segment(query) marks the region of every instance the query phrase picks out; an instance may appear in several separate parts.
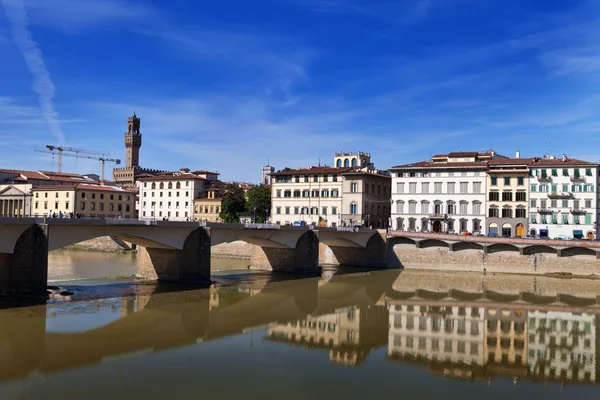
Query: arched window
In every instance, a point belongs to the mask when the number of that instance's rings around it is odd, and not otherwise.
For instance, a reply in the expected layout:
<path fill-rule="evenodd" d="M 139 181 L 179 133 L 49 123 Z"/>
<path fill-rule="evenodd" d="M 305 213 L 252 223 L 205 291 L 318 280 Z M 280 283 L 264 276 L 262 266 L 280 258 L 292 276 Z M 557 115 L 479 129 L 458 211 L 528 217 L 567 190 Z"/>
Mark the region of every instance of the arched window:
<path fill-rule="evenodd" d="M 181 188 L 181 184 L 182 183 L 178 182 L 176 184 L 176 189 L 180 189 Z"/>
<path fill-rule="evenodd" d="M 342 167 L 342 160 L 340 159 L 338 159 L 336 165 L 338 168 Z"/>
<path fill-rule="evenodd" d="M 172 182 L 169 182 L 168 187 L 168 189 L 172 189 Z"/>
<path fill-rule="evenodd" d="M 350 209 L 350 214 L 355 215 L 357 214 L 357 204 L 353 202 L 352 204 L 351 202 Z"/>
<path fill-rule="evenodd" d="M 344 167 L 349 167 L 349 161 L 350 160 L 346 159 L 344 161 Z"/>
<path fill-rule="evenodd" d="M 357 166 L 357 160 L 358 159 L 354 158 L 352 160 L 352 165 L 353 167 Z"/>
<path fill-rule="evenodd" d="M 151 186 L 151 189 L 156 189 L 156 184 L 154 181 Z"/>
<path fill-rule="evenodd" d="M 164 183 L 161 182 L 159 186 L 160 189 L 164 189 Z"/>

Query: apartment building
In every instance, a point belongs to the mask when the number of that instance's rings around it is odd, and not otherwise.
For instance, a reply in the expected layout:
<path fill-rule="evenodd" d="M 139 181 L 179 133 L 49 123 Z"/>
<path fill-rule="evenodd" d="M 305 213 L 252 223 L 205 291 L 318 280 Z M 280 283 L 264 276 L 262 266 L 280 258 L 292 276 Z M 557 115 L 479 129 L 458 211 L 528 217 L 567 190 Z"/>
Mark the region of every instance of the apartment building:
<path fill-rule="evenodd" d="M 484 152 L 456 152 L 433 156 L 431 160 L 392 167 L 392 214 L 393 228 L 397 230 L 445 232 L 451 233 L 460 232 L 485 233 L 486 217 L 485 211 L 487 188 L 487 162 L 499 156 L 492 150 Z"/>
<path fill-rule="evenodd" d="M 135 202 L 136 190 L 113 186 L 106 186 L 84 183 L 74 183 L 76 184 L 48 185 L 35 186 L 31 189 L 32 197 L 32 215 L 41 217 L 61 213 L 66 216 L 79 213 L 83 217 L 114 218 L 118 217 L 129 218 L 135 217 Z"/>
<path fill-rule="evenodd" d="M 391 178 L 386 171 L 377 170 L 371 162 L 370 154 L 361 152 L 355 153 L 340 152 L 334 155 L 334 167 L 326 166 L 318 166 L 294 169 L 287 168 L 272 174 L 272 204 L 271 219 L 274 223 L 283 224 L 303 223 L 324 226 L 350 226 L 361 225 L 377 228 L 388 228 L 390 213 L 389 199 Z"/>
<path fill-rule="evenodd" d="M 594 239 L 595 235 L 598 207 L 598 164 L 570 158 L 564 155 L 560 158 L 549 156 L 536 159 L 529 167 L 529 195 L 530 199 L 529 212 L 529 234 L 549 238 L 563 237 L 561 238 Z"/>
<path fill-rule="evenodd" d="M 205 195 L 201 195 L 194 200 L 194 220 L 204 220 L 210 222 L 216 222 L 220 221 L 220 217 L 223 188 L 221 188 L 211 184 L 207 189 Z"/>
<path fill-rule="evenodd" d="M 488 193 L 487 200 L 487 232 L 506 237 L 518 236 L 522 237 L 526 236 L 528 225 L 528 211 L 529 165 L 536 159 L 532 158 L 521 158 L 518 151 L 515 158 L 508 158 L 500 157 L 490 160 L 487 173 L 487 187 Z"/>
<path fill-rule="evenodd" d="M 194 200 L 206 194 L 207 183 L 218 179 L 218 173 L 206 171 L 194 171 L 184 168 L 179 171 L 154 175 L 141 176 L 136 183 L 139 192 L 138 213 L 140 219 L 166 219 L 174 221 L 186 221 L 194 218 Z"/>

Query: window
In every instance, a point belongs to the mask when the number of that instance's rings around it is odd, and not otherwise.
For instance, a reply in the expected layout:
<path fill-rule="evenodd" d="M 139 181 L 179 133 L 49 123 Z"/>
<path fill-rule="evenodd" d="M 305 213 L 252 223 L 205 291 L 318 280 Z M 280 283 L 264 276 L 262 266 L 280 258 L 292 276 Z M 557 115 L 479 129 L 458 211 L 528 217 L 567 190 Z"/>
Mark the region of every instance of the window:
<path fill-rule="evenodd" d="M 285 214 L 288 215 L 290 214 L 290 207 L 288 206 L 289 207 L 285 207 Z M 211 214 L 213 211 L 213 206 L 211 206 Z"/>
<path fill-rule="evenodd" d="M 352 182 L 351 185 L 351 193 L 357 193 L 358 191 L 358 184 L 356 182 Z"/>
<path fill-rule="evenodd" d="M 479 194 L 480 192 L 481 194 L 481 182 L 474 182 L 473 185 L 473 193 Z"/>
<path fill-rule="evenodd" d="M 497 177 L 491 177 L 491 186 L 497 186 Z"/>
<path fill-rule="evenodd" d="M 316 176 L 313 176 L 313 182 L 318 182 L 318 175 L 314 175 Z"/>
<path fill-rule="evenodd" d="M 59 207 L 59 202 L 55 202 L 55 207 L 53 208 L 58 209 Z"/>
<path fill-rule="evenodd" d="M 281 192 L 283 191 L 279 190 L 276 190 L 276 197 L 279 198 L 281 197 Z"/>
<path fill-rule="evenodd" d="M 524 208 L 517 208 L 515 211 L 515 217 L 518 218 L 526 218 L 526 209 Z"/>
<path fill-rule="evenodd" d="M 567 214 L 563 214 L 563 224 L 569 224 L 569 219 Z"/>
<path fill-rule="evenodd" d="M 511 177 L 510 179 L 510 177 L 504 177 L 504 186 L 510 186 Z"/>
<path fill-rule="evenodd" d="M 499 216 L 499 209 L 496 207 L 490 207 L 488 211 L 488 216 L 492 218 L 498 218 Z"/>
<path fill-rule="evenodd" d="M 546 185 L 539 185 L 539 192 L 545 193 L 549 192 L 549 185 L 545 184 Z"/>
<path fill-rule="evenodd" d="M 468 213 L 468 203 L 465 202 L 461 202 L 460 205 L 460 214 L 463 215 L 467 215 Z"/>
<path fill-rule="evenodd" d="M 454 194 L 455 192 L 455 183 L 453 182 L 448 182 L 447 186 L 448 194 Z"/>
<path fill-rule="evenodd" d="M 352 203 L 350 206 L 350 214 L 355 215 L 357 214 L 357 205 L 356 203 Z"/>
<path fill-rule="evenodd" d="M 404 192 L 404 183 L 397 183 L 397 193 L 399 194 L 403 194 Z"/>
<path fill-rule="evenodd" d="M 412 182 L 414 183 L 409 183 L 409 193 L 413 194 L 416 193 L 416 183 Z"/>
<path fill-rule="evenodd" d="M 337 175 L 333 175 L 332 178 L 333 182 L 337 182 Z"/>
<path fill-rule="evenodd" d="M 524 176 L 523 178 L 522 176 L 517 178 L 517 182 L 518 186 L 524 186 Z"/>
<path fill-rule="evenodd" d="M 295 178 L 294 178 L 296 183 L 299 183 L 300 181 L 300 176 L 295 176 Z"/>
<path fill-rule="evenodd" d="M 512 218 L 512 209 L 510 208 L 503 208 L 502 211 L 502 218 Z"/>
<path fill-rule="evenodd" d="M 488 196 L 489 197 L 489 201 L 499 201 L 499 192 L 490 192 Z"/>
<path fill-rule="evenodd" d="M 557 169 L 552 169 L 552 172 L 551 173 L 553 177 L 557 177 L 558 176 Z"/>
<path fill-rule="evenodd" d="M 567 169 L 563 169 L 562 175 L 565 176 L 569 176 L 569 170 Z"/>
<path fill-rule="evenodd" d="M 461 194 L 465 194 L 468 193 L 468 182 L 461 182 L 460 185 L 460 192 Z"/>
<path fill-rule="evenodd" d="M 294 214 L 297 214 L 295 215 L 299 214 L 299 207 L 294 207 Z"/>
<path fill-rule="evenodd" d="M 530 184 L 530 191 L 532 192 L 536 192 L 537 190 L 537 185 L 532 184 L 531 186 Z"/>
<path fill-rule="evenodd" d="M 516 201 L 525 202 L 526 200 L 526 192 L 522 191 L 523 192 L 516 192 Z"/>
<path fill-rule="evenodd" d="M 337 207 L 332 207 L 332 215 L 336 215 L 337 213 Z"/>
<path fill-rule="evenodd" d="M 423 201 L 421 204 L 421 214 L 428 214 L 429 210 L 429 202 Z"/>
<path fill-rule="evenodd" d="M 409 214 L 415 214 L 416 212 L 416 202 L 412 201 L 410 202 L 409 203 Z"/>
<path fill-rule="evenodd" d="M 304 182 L 309 182 L 309 177 L 308 176 L 304 176 Z"/>
<path fill-rule="evenodd" d="M 422 193 L 425 194 L 429 193 L 429 183 L 427 182 L 423 182 L 422 185 Z"/>
<path fill-rule="evenodd" d="M 502 201 L 512 201 L 512 192 L 503 192 L 502 195 Z"/>
<path fill-rule="evenodd" d="M 276 207 L 276 214 L 281 214 L 281 207 Z"/>
<path fill-rule="evenodd" d="M 577 200 L 572 201 L 574 202 L 573 209 L 577 210 L 581 207 L 578 206 L 580 206 L 580 202 L 581 201 Z"/>
<path fill-rule="evenodd" d="M 591 218 L 592 216 L 590 214 L 586 214 L 585 217 L 585 224 L 590 225 L 592 223 Z"/>
<path fill-rule="evenodd" d="M 585 208 L 591 208 L 592 206 L 592 201 L 590 200 L 585 200 Z"/>
<path fill-rule="evenodd" d="M 569 201 L 567 200 L 562 200 L 562 207 L 564 208 L 568 208 L 569 206 Z"/>
<path fill-rule="evenodd" d="M 586 171 L 586 176 L 592 176 L 592 172 L 591 168 L 587 168 Z"/>
<path fill-rule="evenodd" d="M 434 185 L 434 193 L 438 194 L 441 193 L 442 193 L 442 183 L 440 182 L 436 182 Z"/>
<path fill-rule="evenodd" d="M 557 206 L 557 200 L 551 200 L 551 208 L 556 208 Z"/>
<path fill-rule="evenodd" d="M 473 214 L 477 215 L 481 214 L 481 203 L 479 202 L 473 202 Z"/>
<path fill-rule="evenodd" d="M 323 178 L 323 182 L 328 182 L 328 175 L 324 175 Z"/>

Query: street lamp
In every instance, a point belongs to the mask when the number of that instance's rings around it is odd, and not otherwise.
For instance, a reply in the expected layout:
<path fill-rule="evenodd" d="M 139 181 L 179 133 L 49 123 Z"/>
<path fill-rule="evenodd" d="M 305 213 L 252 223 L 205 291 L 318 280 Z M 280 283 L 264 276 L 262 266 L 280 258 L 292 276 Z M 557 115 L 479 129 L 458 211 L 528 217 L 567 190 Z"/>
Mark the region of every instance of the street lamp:
<path fill-rule="evenodd" d="M 256 223 L 256 207 L 253 207 L 253 223 Z"/>

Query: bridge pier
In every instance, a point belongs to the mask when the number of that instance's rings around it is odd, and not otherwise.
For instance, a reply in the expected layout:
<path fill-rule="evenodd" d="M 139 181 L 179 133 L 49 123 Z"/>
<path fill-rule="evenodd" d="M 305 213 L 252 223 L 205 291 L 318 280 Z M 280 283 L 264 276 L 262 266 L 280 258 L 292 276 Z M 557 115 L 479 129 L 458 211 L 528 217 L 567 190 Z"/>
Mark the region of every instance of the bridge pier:
<path fill-rule="evenodd" d="M 295 248 L 267 247 L 255 246 L 251 258 L 250 264 L 252 269 L 275 271 L 284 271 L 288 272 L 305 271 L 314 271 L 318 270 L 319 258 L 319 241 L 317 235 L 312 231 L 306 231 L 298 240 Z"/>
<path fill-rule="evenodd" d="M 210 252 L 211 242 L 209 234 L 205 228 L 198 228 L 190 233 L 186 239 L 182 250 L 165 248 L 143 247 L 139 246 L 137 261 L 137 276 L 152 280 L 159 280 L 181 282 L 210 282 Z"/>
<path fill-rule="evenodd" d="M 0 295 L 46 296 L 47 296 L 48 256 L 48 229 L 47 225 L 35 224 L 25 230 L 20 236 L 16 243 L 14 250 L 12 254 L 0 253 Z"/>

